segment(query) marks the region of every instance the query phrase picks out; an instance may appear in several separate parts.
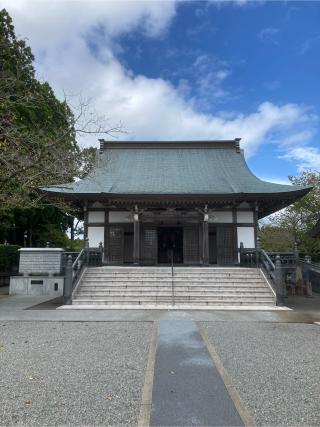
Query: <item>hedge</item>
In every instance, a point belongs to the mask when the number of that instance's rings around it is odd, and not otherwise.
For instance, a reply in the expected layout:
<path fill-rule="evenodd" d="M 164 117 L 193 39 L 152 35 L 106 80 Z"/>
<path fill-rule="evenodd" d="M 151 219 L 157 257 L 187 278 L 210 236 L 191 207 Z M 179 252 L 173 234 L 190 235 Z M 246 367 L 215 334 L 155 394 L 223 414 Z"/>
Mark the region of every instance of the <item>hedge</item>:
<path fill-rule="evenodd" d="M 0 245 L 0 272 L 3 272 L 10 273 L 18 270 L 19 258 L 19 254 L 18 249 L 21 247 L 17 245 Z"/>

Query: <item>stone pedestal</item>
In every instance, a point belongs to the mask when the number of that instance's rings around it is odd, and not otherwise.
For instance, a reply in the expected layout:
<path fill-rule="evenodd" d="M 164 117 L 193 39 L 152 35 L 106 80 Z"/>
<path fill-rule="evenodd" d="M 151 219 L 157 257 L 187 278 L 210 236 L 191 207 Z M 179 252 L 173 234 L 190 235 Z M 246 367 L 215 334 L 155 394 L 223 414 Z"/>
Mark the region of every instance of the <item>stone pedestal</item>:
<path fill-rule="evenodd" d="M 10 277 L 10 287 L 9 291 L 10 295 L 18 294 L 31 295 L 42 295 L 63 296 L 64 278 L 61 274 L 62 266 L 62 255 L 64 251 L 62 248 L 23 248 L 19 250 L 20 254 L 19 267 L 19 275 Z"/>
<path fill-rule="evenodd" d="M 22 248 L 18 250 L 20 254 L 19 267 L 19 273 L 25 275 L 38 273 L 42 273 L 50 275 L 57 274 L 55 275 L 61 274 L 62 260 L 62 255 L 64 251 L 62 248 Z"/>

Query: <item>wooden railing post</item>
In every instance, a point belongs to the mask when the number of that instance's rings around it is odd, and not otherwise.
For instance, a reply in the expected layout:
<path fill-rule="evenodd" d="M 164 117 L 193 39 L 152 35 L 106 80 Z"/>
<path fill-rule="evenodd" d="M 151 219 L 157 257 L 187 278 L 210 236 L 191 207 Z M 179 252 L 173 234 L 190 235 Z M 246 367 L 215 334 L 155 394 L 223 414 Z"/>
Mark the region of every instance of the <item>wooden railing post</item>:
<path fill-rule="evenodd" d="M 89 248 L 89 239 L 87 236 L 84 241 L 84 249 L 86 253 L 85 255 L 86 265 L 89 266 L 90 257 Z"/>
<path fill-rule="evenodd" d="M 258 268 L 260 263 L 260 259 L 261 243 L 259 235 L 256 240 L 256 249 L 255 253 L 256 263 L 256 267 Z"/>
<path fill-rule="evenodd" d="M 284 305 L 284 301 L 286 294 L 286 287 L 283 278 L 281 262 L 281 259 L 279 254 L 276 255 L 275 264 L 275 279 L 277 298 L 277 305 L 282 306 Z"/>
<path fill-rule="evenodd" d="M 103 257 L 103 253 L 104 247 L 103 249 L 103 244 L 101 241 L 99 244 L 100 257 L 99 262 L 100 267 L 102 265 Z"/>
<path fill-rule="evenodd" d="M 64 304 L 69 305 L 73 304 L 72 303 L 72 281 L 73 277 L 72 264 L 72 256 L 68 255 L 66 264 L 65 269 L 64 290 L 63 294 Z"/>
<path fill-rule="evenodd" d="M 240 265 L 244 264 L 243 263 L 243 256 L 244 246 L 243 242 L 240 242 L 240 251 L 239 249 L 240 255 Z"/>

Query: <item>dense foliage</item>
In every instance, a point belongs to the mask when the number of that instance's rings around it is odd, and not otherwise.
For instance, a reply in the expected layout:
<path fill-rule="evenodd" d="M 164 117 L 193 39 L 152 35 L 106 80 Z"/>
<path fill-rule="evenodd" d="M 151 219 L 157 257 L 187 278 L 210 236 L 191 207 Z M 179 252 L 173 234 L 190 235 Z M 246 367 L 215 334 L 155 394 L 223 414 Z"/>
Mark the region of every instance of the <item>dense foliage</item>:
<path fill-rule="evenodd" d="M 309 233 L 312 228 L 320 217 L 320 176 L 319 172 L 313 171 L 305 171 L 295 177 L 289 177 L 292 184 L 304 186 L 311 186 L 312 190 L 305 196 L 287 208 L 272 216 L 269 223 L 261 227 L 260 235 L 263 246 L 266 250 L 283 251 L 291 251 L 295 240 L 298 244 L 299 250 L 302 255 L 310 255 L 314 261 L 320 261 L 320 239 L 311 238 Z"/>
<path fill-rule="evenodd" d="M 28 245 L 43 244 L 48 241 L 55 245 L 66 245 L 67 239 L 65 231 L 70 223 L 70 217 L 43 201 L 43 196 L 37 190 L 38 186 L 70 182 L 88 172 L 96 155 L 96 150 L 92 148 L 81 150 L 76 141 L 75 118 L 66 101 L 58 100 L 49 84 L 37 80 L 33 66 L 34 56 L 24 40 L 18 39 L 15 34 L 11 18 L 4 8 L 0 13 L 0 241 L 8 240 L 9 242 L 23 244 L 25 231 L 27 231 Z M 72 213 L 71 208 L 61 201 L 55 201 L 55 205 L 59 206 Z"/>
<path fill-rule="evenodd" d="M 0 245 L 0 272 L 4 272 L 9 273 L 13 272 L 15 269 L 17 272 L 19 256 L 18 250 L 20 247 L 16 245 Z"/>
<path fill-rule="evenodd" d="M 39 185 L 51 184 L 66 181 L 71 181 L 77 173 L 80 151 L 76 143 L 73 121 L 73 116 L 67 104 L 57 99 L 48 83 L 41 83 L 36 79 L 33 64 L 34 58 L 30 49 L 23 40 L 18 40 L 15 35 L 11 19 L 6 10 L 1 10 L 0 15 L 0 147 L 1 151 L 0 164 L 0 203 L 8 208 L 13 208 L 33 205 L 39 200 L 34 190 Z"/>

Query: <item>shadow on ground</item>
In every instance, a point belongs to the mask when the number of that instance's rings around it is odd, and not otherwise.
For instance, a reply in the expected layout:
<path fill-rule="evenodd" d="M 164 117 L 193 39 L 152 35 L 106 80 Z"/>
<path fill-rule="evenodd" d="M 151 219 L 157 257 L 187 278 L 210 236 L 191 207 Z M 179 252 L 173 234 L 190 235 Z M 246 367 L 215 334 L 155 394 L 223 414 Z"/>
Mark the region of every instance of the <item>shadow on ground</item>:
<path fill-rule="evenodd" d="M 63 297 L 58 297 L 53 299 L 52 299 L 39 304 L 34 305 L 30 307 L 26 308 L 26 310 L 54 310 L 60 306 L 63 305 Z"/>

